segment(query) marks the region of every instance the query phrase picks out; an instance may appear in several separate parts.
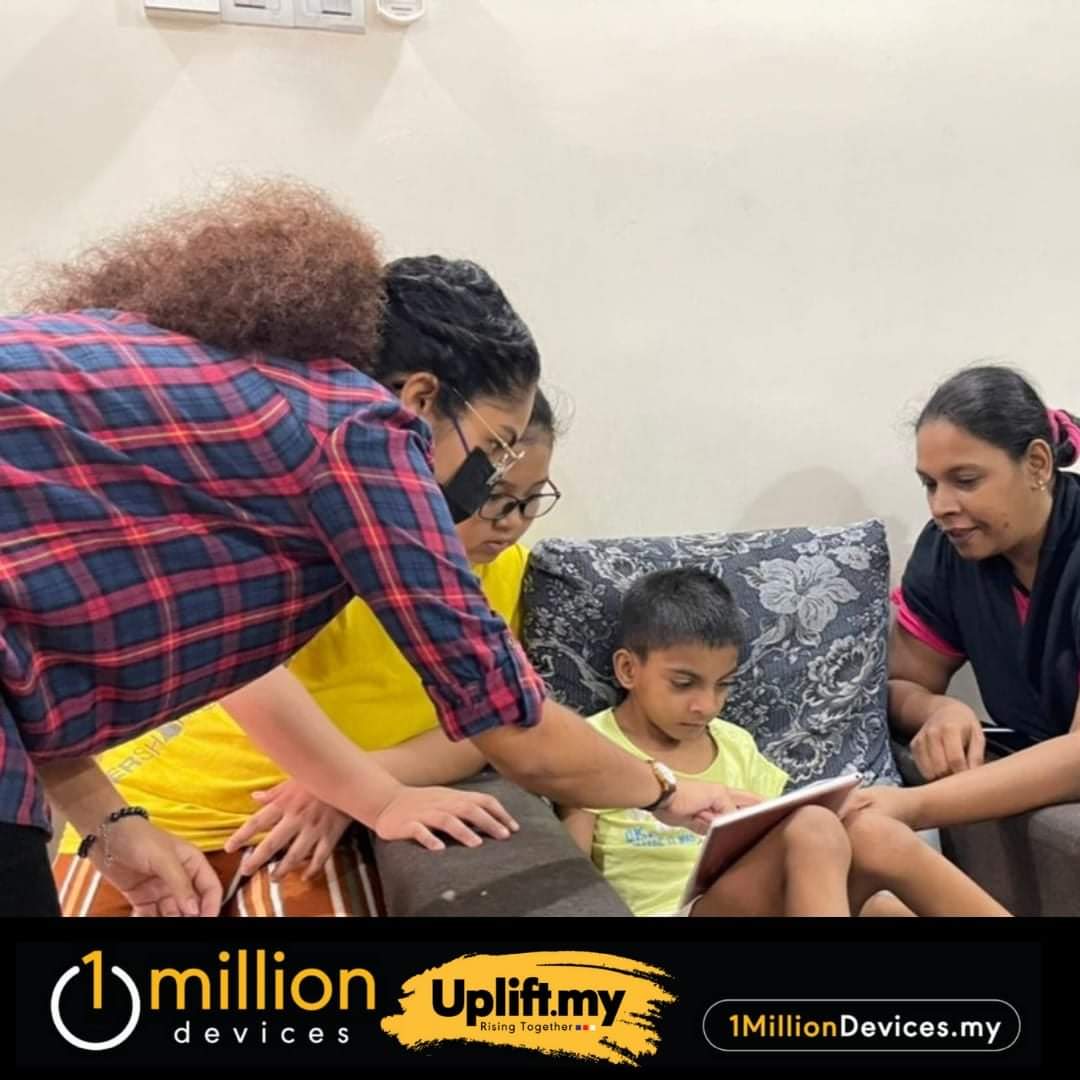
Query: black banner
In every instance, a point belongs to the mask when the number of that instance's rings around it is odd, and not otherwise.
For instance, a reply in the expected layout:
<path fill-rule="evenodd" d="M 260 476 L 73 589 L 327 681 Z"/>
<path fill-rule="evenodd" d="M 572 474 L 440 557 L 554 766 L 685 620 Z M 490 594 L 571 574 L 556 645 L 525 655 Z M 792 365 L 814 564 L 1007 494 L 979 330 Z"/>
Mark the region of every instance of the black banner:
<path fill-rule="evenodd" d="M 1047 1037 L 1068 1038 L 1064 995 L 1059 1026 L 1045 983 L 1055 969 L 1071 975 L 1072 924 L 991 920 L 392 920 L 292 920 L 79 920 L 26 922 L 19 925 L 10 983 L 15 1000 L 16 1064 L 25 1068 L 224 1067 L 565 1068 L 723 1068 L 734 1072 L 813 1066 L 842 1071 L 938 1065 L 978 1070 L 1036 1067 L 1049 1058 Z"/>

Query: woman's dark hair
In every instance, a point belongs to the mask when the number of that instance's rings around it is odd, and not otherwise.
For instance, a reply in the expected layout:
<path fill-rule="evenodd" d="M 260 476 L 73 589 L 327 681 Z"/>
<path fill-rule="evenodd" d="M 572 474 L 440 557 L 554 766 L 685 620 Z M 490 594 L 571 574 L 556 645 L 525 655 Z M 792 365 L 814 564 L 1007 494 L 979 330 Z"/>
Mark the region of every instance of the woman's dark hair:
<path fill-rule="evenodd" d="M 627 591 L 622 603 L 616 637 L 617 647 L 627 649 L 646 659 L 650 651 L 684 645 L 701 645 L 709 648 L 742 647 L 744 636 L 742 622 L 731 592 L 721 579 L 704 570 L 692 567 L 678 567 L 651 572 L 636 580 Z"/>
<path fill-rule="evenodd" d="M 540 377 L 540 357 L 530 331 L 491 276 L 475 262 L 431 256 L 400 258 L 385 266 L 383 284 L 386 300 L 381 328 L 381 343 L 375 365 L 374 377 L 389 386 L 415 372 L 431 372 L 441 381 L 436 406 L 444 415 L 456 416 L 464 406 L 453 390 L 467 401 L 485 397 L 514 401 L 529 393 Z"/>
<path fill-rule="evenodd" d="M 954 375 L 939 386 L 924 407 L 916 423 L 916 431 L 930 421 L 943 420 L 1004 451 L 1015 461 L 1021 460 L 1034 440 L 1044 440 L 1053 450 L 1055 468 L 1065 468 L 1074 464 L 1080 451 L 1080 430 L 1076 418 L 1062 410 L 1050 411 L 1027 379 L 1013 368 L 997 365 L 985 365 L 966 369 Z"/>

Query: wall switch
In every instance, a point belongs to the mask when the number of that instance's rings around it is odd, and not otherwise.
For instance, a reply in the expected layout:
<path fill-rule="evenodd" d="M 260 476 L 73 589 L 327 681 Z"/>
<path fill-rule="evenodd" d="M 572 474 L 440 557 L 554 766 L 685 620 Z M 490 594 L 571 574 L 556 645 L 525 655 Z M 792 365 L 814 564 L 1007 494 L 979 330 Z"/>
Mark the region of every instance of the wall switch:
<path fill-rule="evenodd" d="M 152 15 L 160 13 L 170 14 L 174 13 L 208 15 L 221 15 L 221 0 L 144 0 L 144 7 L 148 15 Z"/>
<path fill-rule="evenodd" d="M 223 22 L 255 25 L 285 27 L 294 27 L 294 0 L 221 0 L 222 10 L 222 18 Z"/>
<path fill-rule="evenodd" d="M 377 11 L 386 20 L 397 25 L 407 25 L 418 20 L 426 14 L 426 0 L 376 0 Z"/>
<path fill-rule="evenodd" d="M 365 14 L 365 0 L 294 0 L 295 26 L 300 27 L 360 33 L 364 33 L 366 29 Z"/>

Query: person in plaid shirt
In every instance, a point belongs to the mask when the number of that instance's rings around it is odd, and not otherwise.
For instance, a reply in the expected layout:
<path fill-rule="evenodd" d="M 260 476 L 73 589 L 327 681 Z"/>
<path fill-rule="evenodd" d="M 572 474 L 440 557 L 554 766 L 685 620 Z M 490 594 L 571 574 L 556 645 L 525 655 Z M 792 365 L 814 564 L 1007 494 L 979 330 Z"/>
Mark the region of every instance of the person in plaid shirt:
<path fill-rule="evenodd" d="M 279 667 L 355 594 L 366 601 L 420 677 L 450 738 L 470 738 L 503 773 L 564 804 L 647 805 L 674 821 L 702 823 L 731 802 L 722 787 L 671 783 L 664 771 L 626 755 L 552 702 L 502 620 L 490 611 L 454 530 L 517 459 L 514 444 L 526 426 L 540 372 L 539 356 L 528 330 L 492 279 L 474 263 L 402 259 L 382 271 L 369 230 L 304 185 L 269 183 L 163 217 L 55 271 L 21 317 L 0 319 L 0 878 L 0 913 L 50 913 L 58 910 L 45 847 L 49 826 L 43 789 L 86 839 L 88 856 L 140 914 L 216 914 L 222 888 L 202 854 L 126 810 L 91 755 L 253 681 L 274 705 L 295 704 L 276 725 L 251 725 L 252 736 L 301 784 L 317 771 L 337 808 L 391 840 L 476 828 L 495 836 L 509 836 L 510 816 L 489 796 L 399 784 L 344 738 Z"/>

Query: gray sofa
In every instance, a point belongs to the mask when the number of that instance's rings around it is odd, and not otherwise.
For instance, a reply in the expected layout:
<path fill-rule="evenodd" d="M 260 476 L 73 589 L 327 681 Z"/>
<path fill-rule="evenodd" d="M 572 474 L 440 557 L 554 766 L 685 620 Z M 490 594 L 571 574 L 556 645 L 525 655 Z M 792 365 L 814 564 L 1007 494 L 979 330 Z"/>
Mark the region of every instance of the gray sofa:
<path fill-rule="evenodd" d="M 1080 916 L 1080 803 L 1045 808 L 999 821 L 986 822 L 942 830 L 942 850 L 993 895 L 1012 913 L 1019 916 Z"/>
<path fill-rule="evenodd" d="M 891 743 L 886 721 L 889 558 L 883 522 L 872 520 L 830 529 L 799 528 L 674 537 L 543 541 L 533 550 L 525 585 L 524 643 L 529 656 L 556 699 L 588 716 L 618 700 L 611 665 L 616 617 L 623 592 L 642 572 L 673 565 L 697 565 L 719 574 L 731 588 L 748 626 L 748 649 L 724 716 L 752 732 L 760 748 L 799 784 L 858 770 L 872 783 L 900 784 L 902 765 L 915 780 L 904 750 Z M 512 839 L 472 849 L 453 847 L 434 855 L 410 845 L 375 843 L 375 854 L 390 915 L 626 915 L 628 910 L 571 842 L 546 802 L 487 772 L 466 786 L 498 794 L 521 821 L 523 830 Z M 1080 908 L 1080 807 L 1062 807 L 1003 822 L 950 830 L 941 838 L 945 851 L 1016 913 L 1075 914 Z"/>
<path fill-rule="evenodd" d="M 1044 808 L 1009 818 L 944 829 L 940 832 L 941 850 L 1016 916 L 1080 916 L 1080 804 L 1068 804 Z M 894 753 L 906 784 L 920 784 L 924 782 L 906 746 L 894 743 Z"/>

